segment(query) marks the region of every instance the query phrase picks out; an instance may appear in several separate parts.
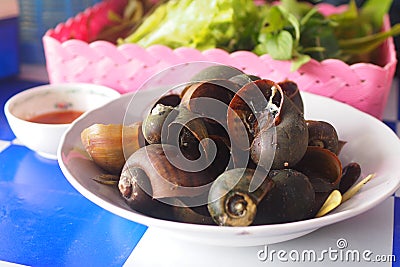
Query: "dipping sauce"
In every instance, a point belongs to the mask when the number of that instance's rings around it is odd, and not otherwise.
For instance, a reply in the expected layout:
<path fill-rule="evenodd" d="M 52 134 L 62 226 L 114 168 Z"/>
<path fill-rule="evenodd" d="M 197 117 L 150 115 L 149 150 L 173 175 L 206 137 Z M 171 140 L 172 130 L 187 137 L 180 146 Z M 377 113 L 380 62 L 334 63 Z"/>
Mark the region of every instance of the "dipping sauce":
<path fill-rule="evenodd" d="M 66 110 L 64 111 L 57 111 L 41 114 L 30 118 L 28 121 L 37 123 L 50 124 L 66 124 L 70 123 L 84 113 L 82 111 L 70 110 Z"/>

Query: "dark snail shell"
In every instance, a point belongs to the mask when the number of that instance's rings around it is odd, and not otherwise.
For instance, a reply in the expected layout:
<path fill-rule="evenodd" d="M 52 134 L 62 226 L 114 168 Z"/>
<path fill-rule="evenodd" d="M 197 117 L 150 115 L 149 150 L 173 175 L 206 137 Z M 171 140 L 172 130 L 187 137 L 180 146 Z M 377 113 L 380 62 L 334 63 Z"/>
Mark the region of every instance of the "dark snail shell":
<path fill-rule="evenodd" d="M 325 121 L 306 120 L 307 125 L 309 134 L 309 138 L 308 145 L 311 146 L 316 146 L 328 149 L 334 153 L 338 154 L 340 150 L 339 141 L 338 135 L 336 130 L 333 125 Z"/>
<path fill-rule="evenodd" d="M 149 179 L 143 170 L 139 168 L 129 168 L 131 169 L 124 168 L 121 174 L 118 185 L 119 190 L 121 194 L 128 206 L 137 211 L 143 213 L 147 215 L 153 216 L 161 210 L 165 209 L 165 203 L 160 202 L 156 199 L 152 198 L 152 190 Z"/>
<path fill-rule="evenodd" d="M 312 184 L 316 195 L 315 211 L 317 212 L 325 201 L 326 199 L 332 191 L 339 188 L 340 181 L 342 177 L 342 166 L 338 156 L 329 150 L 324 148 L 318 147 L 308 147 L 307 151 L 301 161 L 297 163 L 294 168 L 307 176 Z"/>
<path fill-rule="evenodd" d="M 229 140 L 228 140 L 221 136 L 217 135 L 210 135 L 209 137 L 214 143 L 215 146 L 211 146 L 207 149 L 209 149 L 208 153 L 211 154 L 210 152 L 212 151 L 215 156 L 207 168 L 207 171 L 209 171 L 213 177 L 217 177 L 225 171 L 233 166 L 232 159 L 230 155 L 230 147 Z"/>
<path fill-rule="evenodd" d="M 269 168 L 274 169 L 289 168 L 295 165 L 303 156 L 306 151 L 308 142 L 308 130 L 302 112 L 296 108 L 293 102 L 285 95 L 277 84 L 267 80 L 259 80 L 254 83 L 264 92 L 269 92 L 267 99 L 272 99 L 272 108 L 266 106 L 259 117 L 259 124 L 265 116 L 272 117 L 272 124 L 262 123 L 260 131 L 256 133 L 251 145 L 251 157 L 256 164 L 268 170 Z"/>
<path fill-rule="evenodd" d="M 211 225 L 215 225 L 215 224 L 210 215 L 207 208 L 207 205 L 205 204 L 198 206 L 189 206 L 185 205 L 185 199 L 179 198 L 175 198 L 170 202 L 172 205 L 172 216 L 171 220 L 180 222 L 196 224 Z"/>
<path fill-rule="evenodd" d="M 180 106 L 179 107 L 165 106 L 163 104 L 159 103 L 151 110 L 149 115 L 143 121 L 142 126 L 143 134 L 149 144 L 172 144 L 180 148 L 187 158 L 191 159 L 195 159 L 199 158 L 202 152 L 206 153 L 207 142 L 206 138 L 208 137 L 207 130 L 202 118 L 185 108 Z M 203 151 L 198 149 L 200 143 L 203 139 L 205 140 L 201 144 Z"/>
<path fill-rule="evenodd" d="M 244 74 L 241 74 L 234 76 L 229 79 L 231 81 L 239 85 L 240 88 L 247 84 L 247 83 L 261 79 L 260 77 L 253 75 Z"/>
<path fill-rule="evenodd" d="M 244 150 L 248 150 L 254 138 L 263 126 L 267 127 L 273 124 L 274 116 L 271 112 L 264 112 L 271 107 L 276 107 L 280 100 L 279 96 L 275 92 L 272 87 L 277 89 L 277 85 L 271 81 L 267 80 L 259 80 L 248 83 L 240 89 L 232 99 L 227 112 L 227 120 L 228 130 L 233 143 L 239 148 Z"/>
<path fill-rule="evenodd" d="M 336 154 L 327 149 L 318 147 L 308 147 L 306 152 L 303 158 L 298 162 L 294 168 L 299 171 L 306 175 L 310 180 L 313 185 L 316 192 L 330 192 L 330 191 L 338 188 L 342 174 L 342 166 L 340 161 Z"/>
<path fill-rule="evenodd" d="M 304 106 L 302 98 L 300 94 L 300 91 L 296 83 L 290 80 L 286 80 L 282 82 L 280 82 L 277 84 L 281 87 L 284 94 L 289 97 L 297 107 L 303 114 L 304 110 Z"/>
<path fill-rule="evenodd" d="M 203 211 L 208 211 L 204 204 L 202 207 L 188 207 L 178 198 L 169 198 L 168 201 L 152 198 L 152 191 L 149 179 L 142 169 L 138 168 L 130 168 L 128 177 L 126 172 L 123 172 L 119 183 L 119 189 L 123 198 L 128 206 L 132 209 L 148 216 L 161 219 L 188 223 L 209 224 L 214 224 L 209 214 Z"/>
<path fill-rule="evenodd" d="M 214 65 L 205 68 L 201 70 L 189 80 L 194 81 L 207 81 L 215 79 L 226 79 L 226 80 L 234 76 L 239 75 L 244 73 L 240 70 L 231 66 L 221 65 Z"/>
<path fill-rule="evenodd" d="M 310 218 L 315 204 L 315 195 L 313 187 L 307 176 L 297 171 L 290 169 L 284 169 L 282 170 L 273 170 L 269 172 L 268 177 L 274 182 L 274 186 L 262 200 L 259 204 L 256 218 L 254 224 L 267 224 L 291 222 Z"/>
<path fill-rule="evenodd" d="M 273 184 L 265 172 L 261 171 L 257 172 L 253 169 L 238 168 L 227 171 L 220 175 L 213 183 L 210 189 L 208 199 L 208 209 L 211 216 L 218 225 L 231 226 L 246 226 L 252 224 L 257 212 L 257 205 L 265 195 L 269 191 Z M 255 177 L 263 179 L 263 181 L 257 189 L 251 192 L 249 190 L 251 182 Z"/>
<path fill-rule="evenodd" d="M 180 104 L 181 100 L 181 98 L 179 94 L 170 93 L 165 95 L 164 95 L 157 100 L 155 104 L 154 104 L 152 108 L 154 108 L 157 104 L 161 104 L 165 106 L 176 107 Z"/>
<path fill-rule="evenodd" d="M 208 170 L 204 170 L 199 162 L 187 160 L 180 152 L 179 148 L 171 145 L 152 144 L 138 150 L 128 158 L 123 168 L 120 179 L 119 187 L 125 198 L 129 198 L 137 193 L 135 189 L 139 188 L 144 189 L 152 189 L 146 193 L 151 194 L 151 198 L 156 199 L 171 197 L 193 197 L 206 193 L 209 187 L 209 183 L 217 177 L 213 177 Z M 144 181 L 148 180 L 149 187 L 142 188 L 139 186 L 133 186 L 139 181 Z M 135 177 L 135 174 L 140 175 L 140 177 Z M 143 170 L 138 173 L 137 169 Z M 132 188 L 131 192 L 129 187 Z"/>
<path fill-rule="evenodd" d="M 185 108 L 180 106 L 180 107 L 176 109 L 178 113 L 174 120 L 169 122 L 167 126 L 166 136 L 164 140 L 161 140 L 163 144 L 167 143 L 179 147 L 184 156 L 189 159 L 194 160 L 199 159 L 203 153 L 205 158 L 208 158 L 208 149 L 209 145 L 208 134 L 207 128 L 202 117 L 199 116 Z"/>
<path fill-rule="evenodd" d="M 240 88 L 238 85 L 228 80 L 211 80 L 209 81 L 199 82 L 187 86 L 181 95 L 181 106 L 185 107 L 192 112 L 199 114 L 206 118 L 213 119 L 225 125 L 227 109 L 230 102 L 234 95 Z"/>
<path fill-rule="evenodd" d="M 172 121 L 177 115 L 177 113 L 173 106 L 166 106 L 160 103 L 154 107 L 143 121 L 142 124 L 142 128 L 143 134 L 146 140 L 150 144 L 157 144 L 161 143 L 162 137 L 163 132 L 166 133 L 166 126 L 168 126 L 170 121 Z"/>
<path fill-rule="evenodd" d="M 342 171 L 342 175 L 339 186 L 339 191 L 343 194 L 348 191 L 348 189 L 355 184 L 355 183 L 359 178 L 361 174 L 361 167 L 358 163 L 354 162 L 351 162 L 344 167 Z"/>
<path fill-rule="evenodd" d="M 203 118 L 203 121 L 205 125 L 209 136 L 214 135 L 214 136 L 218 136 L 223 139 L 227 141 L 227 144 L 230 148 L 230 140 L 228 132 L 226 126 L 213 119 L 207 118 Z"/>

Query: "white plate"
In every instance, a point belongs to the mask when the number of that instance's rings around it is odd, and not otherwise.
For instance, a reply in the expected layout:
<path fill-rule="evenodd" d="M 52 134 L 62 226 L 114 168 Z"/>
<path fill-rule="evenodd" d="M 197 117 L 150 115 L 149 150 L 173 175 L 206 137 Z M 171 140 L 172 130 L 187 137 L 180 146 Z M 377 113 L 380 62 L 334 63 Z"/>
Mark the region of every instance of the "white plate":
<path fill-rule="evenodd" d="M 356 216 L 372 208 L 394 193 L 400 184 L 400 140 L 384 123 L 345 104 L 323 97 L 306 93 L 302 93 L 305 109 L 305 118 L 325 120 L 333 124 L 337 129 L 340 139 L 348 141 L 340 155 L 343 165 L 351 161 L 358 162 L 362 168 L 362 176 L 372 173 L 376 173 L 376 177 L 364 186 L 358 194 L 331 213 L 323 217 L 290 223 L 260 226 L 238 227 L 226 227 L 180 223 L 156 219 L 136 213 L 127 206 L 117 190 L 94 182 L 91 178 L 101 172 L 94 163 L 82 155 L 83 147 L 80 140 L 80 134 L 83 129 L 95 123 L 122 123 L 126 109 L 132 96 L 128 94 L 107 104 L 100 108 L 92 111 L 75 122 L 64 135 L 58 151 L 58 158 L 62 171 L 70 183 L 84 196 L 101 207 L 115 214 L 130 220 L 171 233 L 175 237 L 202 243 L 226 246 L 251 246 L 275 243 L 292 239 L 304 235 L 322 227 Z M 158 95 L 157 90 L 137 92 L 135 97 L 138 119 L 142 113 Z"/>

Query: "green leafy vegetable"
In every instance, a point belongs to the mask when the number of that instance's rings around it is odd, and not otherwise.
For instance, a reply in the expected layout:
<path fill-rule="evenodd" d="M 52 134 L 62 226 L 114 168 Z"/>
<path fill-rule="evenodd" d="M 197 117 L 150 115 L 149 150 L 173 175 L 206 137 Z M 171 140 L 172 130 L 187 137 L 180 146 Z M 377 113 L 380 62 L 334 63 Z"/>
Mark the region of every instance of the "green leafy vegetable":
<path fill-rule="evenodd" d="M 274 55 L 274 59 L 281 60 L 290 60 L 292 57 L 291 53 L 293 46 L 293 40 L 291 34 L 287 31 L 283 30 L 276 34 L 269 34 L 267 38 L 266 39 L 266 50 L 269 54 Z"/>
<path fill-rule="evenodd" d="M 240 50 L 249 50 L 259 55 L 268 54 L 275 60 L 292 60 L 292 70 L 296 70 L 313 58 L 320 61 L 330 58 L 336 58 L 349 63 L 362 62 L 366 61 L 376 63 L 371 55 L 376 52 L 376 48 L 389 37 L 400 34 L 400 24 L 393 26 L 388 32 L 381 32 L 383 19 L 390 9 L 393 0 L 367 0 L 361 8 L 357 7 L 354 0 L 350 0 L 347 10 L 341 13 L 324 16 L 311 4 L 294 0 L 282 0 L 274 4 L 266 4 L 257 7 L 252 0 L 209 0 L 206 5 L 203 1 L 191 0 L 170 0 L 158 6 L 143 22 L 134 32 L 124 39 L 120 39 L 118 43 L 136 43 L 144 47 L 160 44 L 175 48 L 184 46 L 203 50 L 213 48 L 221 48 L 229 52 Z"/>
<path fill-rule="evenodd" d="M 258 10 L 251 0 L 210 0 L 206 5 L 203 1 L 183 0 L 173 0 L 165 3 L 157 8 L 132 35 L 125 39 L 120 41 L 120 43 L 136 43 L 145 47 L 156 44 L 163 44 L 173 48 L 184 46 L 196 48 L 202 50 L 210 48 L 219 47 L 223 48 L 228 51 L 232 51 L 240 49 L 252 49 L 255 40 L 257 24 L 259 20 L 258 14 Z"/>

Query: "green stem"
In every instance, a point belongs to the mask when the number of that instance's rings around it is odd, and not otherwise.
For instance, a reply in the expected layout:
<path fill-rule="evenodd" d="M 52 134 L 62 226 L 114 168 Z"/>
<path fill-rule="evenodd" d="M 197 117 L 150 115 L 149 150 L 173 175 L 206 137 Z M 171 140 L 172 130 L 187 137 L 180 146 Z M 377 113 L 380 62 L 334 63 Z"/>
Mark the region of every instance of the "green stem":
<path fill-rule="evenodd" d="M 400 24 L 395 24 L 390 30 L 363 37 L 343 40 L 339 40 L 339 45 L 342 50 L 348 53 L 361 54 L 370 52 L 376 48 L 388 38 L 391 36 L 394 36 L 400 34 Z"/>

